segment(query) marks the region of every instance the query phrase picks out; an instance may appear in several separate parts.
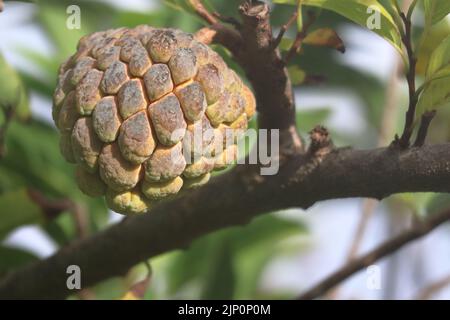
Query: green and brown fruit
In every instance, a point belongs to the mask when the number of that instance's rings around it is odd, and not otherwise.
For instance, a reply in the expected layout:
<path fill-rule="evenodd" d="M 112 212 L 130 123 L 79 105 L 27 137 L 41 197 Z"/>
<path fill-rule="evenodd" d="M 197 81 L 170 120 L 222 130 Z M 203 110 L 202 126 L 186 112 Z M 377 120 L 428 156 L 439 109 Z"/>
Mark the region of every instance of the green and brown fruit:
<path fill-rule="evenodd" d="M 119 213 L 130 214 L 147 212 L 154 202 L 176 194 L 182 190 L 200 186 L 208 182 L 212 170 L 223 169 L 236 159 L 236 144 L 223 146 L 222 135 L 203 135 L 200 149 L 192 145 L 193 132 L 198 129 L 223 134 L 224 130 L 245 130 L 249 119 L 255 113 L 255 100 L 253 94 L 233 70 L 229 69 L 221 57 L 209 47 L 195 40 L 192 35 L 173 29 L 159 29 L 148 26 L 139 26 L 132 29 L 123 28 L 99 32 L 83 37 L 79 42 L 76 53 L 60 66 L 58 84 L 53 97 L 53 119 L 61 134 L 60 149 L 66 160 L 77 165 L 75 177 L 81 190 L 89 196 L 96 197 L 105 196 L 108 207 Z M 224 152 L 204 152 L 215 148 L 219 143 Z"/>

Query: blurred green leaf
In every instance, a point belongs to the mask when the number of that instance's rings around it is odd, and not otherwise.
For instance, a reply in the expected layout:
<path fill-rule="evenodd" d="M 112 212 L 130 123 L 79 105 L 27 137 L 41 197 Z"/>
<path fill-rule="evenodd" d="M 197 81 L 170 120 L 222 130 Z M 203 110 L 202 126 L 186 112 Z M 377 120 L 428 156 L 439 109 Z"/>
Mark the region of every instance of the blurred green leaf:
<path fill-rule="evenodd" d="M 237 251 L 241 249 L 251 248 L 256 245 L 274 243 L 286 239 L 291 236 L 305 234 L 307 231 L 307 226 L 298 221 L 294 221 L 282 218 L 274 214 L 270 214 L 268 215 L 262 216 L 255 219 L 248 225 L 244 227 L 236 227 L 229 230 L 228 231 L 233 239 L 233 245 L 235 250 Z"/>
<path fill-rule="evenodd" d="M 450 33 L 450 22 L 443 20 L 442 21 L 432 26 L 432 27 L 423 29 L 420 36 L 420 41 L 417 47 L 416 52 L 418 60 L 416 70 L 417 75 L 425 75 L 431 56 L 435 50 Z"/>
<path fill-rule="evenodd" d="M 40 79 L 45 81 L 52 78 L 56 76 L 58 69 L 59 65 L 57 61 L 55 61 L 54 57 L 45 55 L 35 51 L 35 50 L 23 47 L 18 47 L 17 52 L 39 69 L 43 74 L 43 78 L 41 75 Z"/>
<path fill-rule="evenodd" d="M 412 212 L 421 216 L 425 216 L 427 213 L 427 207 L 429 203 L 435 194 L 433 193 L 423 192 L 425 193 L 403 193 L 395 195 L 391 198 L 400 200 L 403 204 L 407 206 Z"/>
<path fill-rule="evenodd" d="M 303 83 L 306 77 L 306 73 L 298 66 L 297 65 L 293 65 L 288 68 L 289 75 L 292 83 L 294 85 L 299 85 Z"/>
<path fill-rule="evenodd" d="M 123 278 L 119 277 L 114 277 L 100 283 L 91 288 L 93 292 L 95 299 L 100 300 L 113 300 L 118 299 L 124 295 L 127 291 L 127 285 Z"/>
<path fill-rule="evenodd" d="M 418 102 L 416 116 L 418 119 L 425 111 L 434 110 L 447 105 L 450 104 L 450 35 L 441 42 L 441 43 L 434 51 L 429 61 L 426 73 L 426 80 L 423 91 Z"/>
<path fill-rule="evenodd" d="M 26 189 L 20 189 L 20 190 L 4 193 L 0 195 L 0 239 L 16 228 L 23 225 L 39 223 L 44 221 L 45 215 L 41 208 L 31 199 L 30 195 Z"/>
<path fill-rule="evenodd" d="M 304 131 L 308 131 L 312 129 L 317 125 L 323 124 L 329 118 L 331 114 L 331 110 L 328 108 L 317 108 L 317 109 L 297 111 L 296 116 L 297 125 Z"/>
<path fill-rule="evenodd" d="M 60 198 L 69 198 L 85 205 L 89 212 L 90 228 L 93 232 L 100 230 L 106 225 L 108 218 L 108 213 L 103 199 L 84 196 L 79 190 L 74 179 L 74 167 L 64 160 L 59 151 L 59 138 L 56 130 L 45 124 L 37 121 L 33 121 L 27 124 L 12 123 L 9 129 L 7 138 L 8 154 L 1 160 L 0 173 L 0 192 L 6 192 L 11 189 L 26 188 L 33 188 L 51 197 Z M 67 238 L 75 236 L 72 218 L 60 217 L 56 222 L 59 226 L 45 226 L 49 234 L 60 244 L 67 244 Z M 63 233 L 69 231 L 68 235 Z"/>
<path fill-rule="evenodd" d="M 450 36 L 442 41 L 440 45 L 436 48 L 431 56 L 426 73 L 426 81 L 434 78 L 438 75 L 442 74 L 442 72 L 447 72 L 450 67 Z"/>
<path fill-rule="evenodd" d="M 436 80 L 434 80 L 427 84 L 420 97 L 417 106 L 416 117 L 419 118 L 424 112 L 437 109 L 446 106 L 450 103 L 450 75 Z"/>
<path fill-rule="evenodd" d="M 0 86 L 0 106 L 13 106 L 15 111 L 15 116 L 21 120 L 25 120 L 29 118 L 31 113 L 30 113 L 28 97 L 24 86 L 18 74 L 7 62 L 4 57 L 0 53 L 0 79 L 3 79 L 2 83 Z"/>
<path fill-rule="evenodd" d="M 4 246 L 0 246 L 0 275 L 1 275 L 14 270 L 24 265 L 37 261 L 38 257 L 24 250 L 16 248 L 12 248 Z"/>
<path fill-rule="evenodd" d="M 60 56 L 67 57 L 74 53 L 79 39 L 89 31 L 84 27 L 84 23 L 81 23 L 81 29 L 68 29 L 66 25 L 67 16 L 66 11 L 67 6 L 62 6 L 46 4 L 40 4 L 38 12 L 37 11 L 38 18 L 42 25 L 51 37 L 59 51 Z"/>
<path fill-rule="evenodd" d="M 426 207 L 426 214 L 429 215 L 436 214 L 448 209 L 450 206 L 450 196 L 449 194 L 439 193 L 438 194 L 434 193 L 428 203 Z"/>
<path fill-rule="evenodd" d="M 173 295 L 187 285 L 196 282 L 200 287 L 203 297 L 211 298 L 230 297 L 236 298 L 237 293 L 240 297 L 250 298 L 255 294 L 260 277 L 266 262 L 277 255 L 277 251 L 273 249 L 278 242 L 291 236 L 306 233 L 306 228 L 298 222 L 286 220 L 273 215 L 267 215 L 255 219 L 251 224 L 244 227 L 236 227 L 218 232 L 194 242 L 188 250 L 174 255 L 171 259 L 169 265 L 164 268 L 168 270 L 169 294 Z M 236 268 L 237 264 L 246 268 Z M 219 278 L 221 274 L 227 281 Z M 256 260 L 249 260 L 252 256 Z M 232 279 L 240 279 L 238 281 Z"/>
<path fill-rule="evenodd" d="M 425 14 L 426 26 L 430 26 L 437 23 L 444 18 L 449 14 L 450 14 L 450 3 L 449 1 L 435 0 L 423 0 L 423 2 Z"/>
<path fill-rule="evenodd" d="M 367 27 L 369 17 L 374 14 L 374 12 L 370 13 L 369 9 L 376 9 L 380 14 L 380 28 L 376 28 L 371 31 L 373 31 L 388 41 L 403 55 L 400 33 L 394 20 L 390 13 L 376 0 L 338 0 L 340 1 L 332 0 L 302 0 L 303 5 L 313 6 L 333 11 L 364 27 Z M 274 0 L 275 3 L 286 4 L 295 4 L 297 0 Z"/>
<path fill-rule="evenodd" d="M 207 273 L 204 277 L 205 284 L 201 294 L 201 299 L 228 300 L 233 299 L 235 287 L 236 278 L 233 263 L 233 252 L 227 240 L 224 240 L 217 245 L 215 249 L 208 258 L 209 260 L 209 267 Z"/>
<path fill-rule="evenodd" d="M 192 11 L 192 7 L 190 4 L 189 0 L 164 0 L 164 3 L 168 6 L 174 9 L 182 11 Z"/>

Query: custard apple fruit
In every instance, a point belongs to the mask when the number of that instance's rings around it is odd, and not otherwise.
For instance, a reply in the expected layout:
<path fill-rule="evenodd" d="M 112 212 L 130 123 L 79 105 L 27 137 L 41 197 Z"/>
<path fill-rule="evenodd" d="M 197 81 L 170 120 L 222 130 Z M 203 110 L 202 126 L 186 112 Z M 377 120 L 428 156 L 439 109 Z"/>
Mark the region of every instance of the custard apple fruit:
<path fill-rule="evenodd" d="M 131 214 L 148 212 L 154 202 L 177 194 L 182 190 L 200 186 L 208 182 L 211 171 L 225 168 L 235 160 L 237 151 L 234 133 L 247 128 L 248 121 L 255 111 L 255 100 L 253 94 L 233 70 L 229 69 L 221 57 L 209 47 L 195 40 L 192 35 L 173 29 L 160 29 L 147 26 L 139 26 L 131 29 L 123 28 L 99 32 L 83 37 L 79 42 L 76 53 L 61 65 L 56 89 L 53 98 L 53 119 L 61 135 L 60 144 L 61 153 L 68 162 L 76 164 L 75 177 L 79 187 L 85 194 L 94 197 L 105 197 L 108 207 L 119 213 Z M 201 133 L 200 140 L 195 138 L 197 132 Z"/>

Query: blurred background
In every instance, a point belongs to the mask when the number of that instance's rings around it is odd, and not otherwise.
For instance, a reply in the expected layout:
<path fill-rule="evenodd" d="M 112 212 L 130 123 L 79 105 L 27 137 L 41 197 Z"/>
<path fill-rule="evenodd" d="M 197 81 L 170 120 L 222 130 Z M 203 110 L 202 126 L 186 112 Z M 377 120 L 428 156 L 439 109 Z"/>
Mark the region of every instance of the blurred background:
<path fill-rule="evenodd" d="M 59 152 L 58 136 L 51 119 L 51 102 L 59 64 L 75 51 L 76 43 L 81 36 L 98 30 L 143 24 L 178 28 L 193 33 L 203 25 L 181 1 L 146 0 L 56 1 L 47 0 L 34 3 L 7 1 L 0 17 L 0 97 L 2 101 L 20 101 L 13 118 L 9 121 L 7 112 L 0 114 L 0 126 L 8 124 L 0 162 L 0 276 L 38 259 L 47 257 L 69 242 L 104 229 L 123 217 L 107 210 L 102 199 L 92 199 L 83 195 L 76 186 L 71 165 L 67 164 Z M 250 225 L 220 231 L 195 241 L 188 250 L 168 253 L 151 260 L 152 274 L 144 299 L 201 298 L 248 299 L 291 298 L 318 282 L 352 257 L 366 252 L 414 223 L 416 219 L 450 205 L 450 196 L 441 194 L 400 194 L 379 202 L 362 199 L 333 200 L 320 203 L 305 211 L 294 209 L 271 213 L 256 219 Z M 317 124 L 324 124 L 332 133 L 335 145 L 372 148 L 389 144 L 395 133 L 401 132 L 407 103 L 407 90 L 398 53 L 383 39 L 331 12 L 323 11 L 312 28 L 330 27 L 336 30 L 346 45 L 346 54 L 327 48 L 306 47 L 291 63 L 289 69 L 294 79 L 299 129 L 304 137 Z M 450 299 L 450 227 L 444 226 L 376 264 L 381 286 L 368 286 L 370 271 L 360 271 L 326 297 L 337 299 L 409 299 L 423 295 L 427 287 L 436 282 L 442 284 L 441 288 L 432 292 L 428 298 Z M 110 279 L 73 298 L 120 299 L 148 273 L 144 264 L 131 269 L 126 277 Z M 426 62 L 431 52 L 450 31 L 450 19 L 444 20 L 432 28 L 427 36 L 420 39 L 424 21 L 420 6 L 414 16 L 414 31 L 420 44 L 418 74 L 423 74 Z M 444 142 L 450 139 L 450 111 L 441 110 L 432 126 L 428 142 Z M 208 0 L 209 6 L 224 16 L 237 16 L 238 0 Z M 292 6 L 273 5 L 272 22 L 276 30 L 288 20 L 294 10 Z M 71 30 L 66 27 L 67 6 L 77 4 L 81 10 L 81 28 Z M 223 48 L 216 48 L 235 69 L 241 72 Z M 48 209 L 44 211 L 35 204 L 36 197 Z M 53 216 L 51 208 L 64 212 Z M 286 36 L 293 38 L 296 30 L 291 30 Z"/>

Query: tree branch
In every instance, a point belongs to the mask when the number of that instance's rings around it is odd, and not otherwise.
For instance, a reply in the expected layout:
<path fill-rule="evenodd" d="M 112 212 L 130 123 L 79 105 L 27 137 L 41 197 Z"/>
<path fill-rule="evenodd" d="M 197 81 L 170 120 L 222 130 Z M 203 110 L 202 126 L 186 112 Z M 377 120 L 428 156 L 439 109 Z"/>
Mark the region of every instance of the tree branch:
<path fill-rule="evenodd" d="M 155 206 L 149 214 L 133 217 L 85 239 L 80 239 L 47 259 L 25 267 L 9 275 L 0 281 L 0 298 L 63 298 L 74 293 L 66 287 L 66 268 L 73 263 L 81 268 L 82 287 L 86 288 L 108 278 L 125 274 L 130 267 L 144 260 L 174 249 L 186 248 L 195 238 L 226 227 L 246 224 L 257 215 L 276 210 L 292 207 L 307 208 L 320 200 L 351 197 L 371 197 L 380 199 L 398 192 L 450 192 L 450 144 L 427 146 L 405 150 L 394 148 L 367 150 L 337 149 L 324 148 L 320 141 L 328 141 L 328 136 L 319 129 L 313 137 L 321 148 L 304 153 L 295 122 L 295 106 L 291 84 L 279 51 L 272 46 L 273 40 L 268 4 L 254 0 L 241 6 L 242 26 L 240 30 L 225 27 L 204 12 L 200 1 L 192 1 L 200 14 L 211 26 L 197 34 L 196 38 L 220 43 L 230 50 L 236 60 L 244 69 L 256 95 L 259 127 L 263 129 L 280 129 L 280 152 L 282 159 L 279 173 L 273 176 L 260 176 L 258 166 L 243 165 L 214 179 L 204 187 L 190 191 L 170 201 L 163 202 Z"/>
<path fill-rule="evenodd" d="M 307 300 L 318 298 L 335 286 L 362 269 L 368 267 L 380 259 L 396 251 L 405 245 L 424 236 L 442 224 L 450 220 L 450 209 L 437 215 L 434 215 L 428 218 L 416 226 L 387 241 L 372 251 L 355 260 L 352 261 L 303 294 L 298 297 L 298 299 Z"/>
<path fill-rule="evenodd" d="M 371 197 L 380 199 L 398 192 L 450 192 L 450 143 L 400 151 L 395 148 L 368 150 L 337 149 L 326 155 L 318 162 L 316 157 L 295 156 L 285 163 L 278 174 L 273 176 L 260 176 L 258 166 L 239 166 L 228 173 L 215 178 L 205 187 L 191 191 L 171 201 L 160 203 L 149 214 L 130 218 L 88 238 L 75 242 L 47 259 L 28 266 L 9 275 L 0 282 L 0 298 L 63 298 L 74 293 L 66 288 L 66 268 L 73 264 L 80 266 L 82 273 L 82 287 L 86 288 L 108 278 L 125 274 L 130 267 L 144 260 L 174 249 L 186 248 L 189 243 L 200 236 L 226 227 L 245 224 L 258 215 L 276 210 L 292 207 L 306 208 L 321 200 L 352 197 Z"/>
<path fill-rule="evenodd" d="M 432 298 L 435 294 L 449 286 L 450 286 L 450 274 L 432 283 L 425 287 L 418 293 L 414 299 L 417 300 L 427 300 Z"/>

